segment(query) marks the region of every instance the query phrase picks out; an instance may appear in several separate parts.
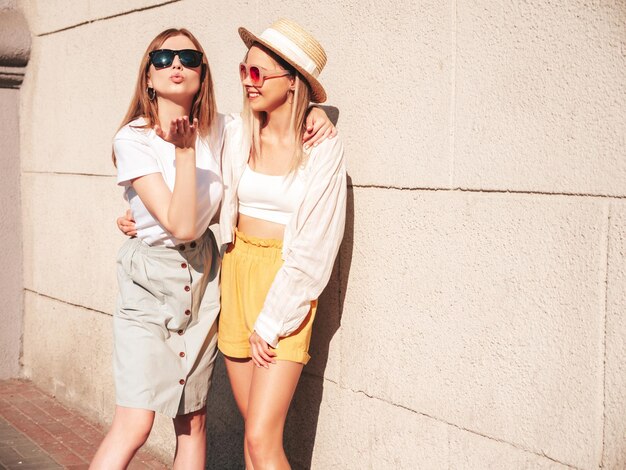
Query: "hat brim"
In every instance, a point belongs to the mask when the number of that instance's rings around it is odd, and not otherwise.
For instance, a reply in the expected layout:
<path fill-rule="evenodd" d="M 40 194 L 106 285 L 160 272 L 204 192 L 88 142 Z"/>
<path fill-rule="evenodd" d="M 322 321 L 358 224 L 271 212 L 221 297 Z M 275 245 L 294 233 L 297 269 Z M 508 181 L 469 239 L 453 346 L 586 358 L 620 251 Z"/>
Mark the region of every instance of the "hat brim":
<path fill-rule="evenodd" d="M 326 101 L 327 97 L 325 90 L 319 81 L 312 75 L 287 57 L 280 51 L 271 44 L 242 27 L 241 26 L 238 30 L 240 37 L 249 49 L 254 43 L 258 43 L 275 53 L 288 63 L 302 75 L 309 85 L 311 89 L 311 101 L 317 103 L 322 103 Z"/>

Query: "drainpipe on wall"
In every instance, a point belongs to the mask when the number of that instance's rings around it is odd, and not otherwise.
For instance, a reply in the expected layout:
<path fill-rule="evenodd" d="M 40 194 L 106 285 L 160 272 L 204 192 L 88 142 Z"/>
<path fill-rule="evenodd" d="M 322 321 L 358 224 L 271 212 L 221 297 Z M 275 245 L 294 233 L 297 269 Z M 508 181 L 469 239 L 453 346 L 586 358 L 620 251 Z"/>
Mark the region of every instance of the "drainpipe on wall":
<path fill-rule="evenodd" d="M 13 9 L 0 9 L 0 202 L 0 313 L 0 379 L 20 376 L 20 362 L 23 326 L 23 269 L 21 197 L 21 174 L 19 134 L 20 87 L 22 83 L 30 52 L 31 38 L 27 22 L 20 11 Z"/>

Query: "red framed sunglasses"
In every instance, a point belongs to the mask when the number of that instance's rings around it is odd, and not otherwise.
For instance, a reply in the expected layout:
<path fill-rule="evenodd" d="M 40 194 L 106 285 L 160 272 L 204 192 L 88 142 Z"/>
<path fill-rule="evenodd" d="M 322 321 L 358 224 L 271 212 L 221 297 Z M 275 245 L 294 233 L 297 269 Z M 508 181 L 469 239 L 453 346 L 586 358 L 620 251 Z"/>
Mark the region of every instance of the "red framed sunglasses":
<path fill-rule="evenodd" d="M 271 71 L 256 65 L 248 65 L 243 62 L 239 64 L 240 78 L 242 83 L 248 75 L 253 86 L 262 87 L 265 80 L 267 79 L 285 76 L 291 74 L 291 72 L 287 70 L 283 70 Z"/>

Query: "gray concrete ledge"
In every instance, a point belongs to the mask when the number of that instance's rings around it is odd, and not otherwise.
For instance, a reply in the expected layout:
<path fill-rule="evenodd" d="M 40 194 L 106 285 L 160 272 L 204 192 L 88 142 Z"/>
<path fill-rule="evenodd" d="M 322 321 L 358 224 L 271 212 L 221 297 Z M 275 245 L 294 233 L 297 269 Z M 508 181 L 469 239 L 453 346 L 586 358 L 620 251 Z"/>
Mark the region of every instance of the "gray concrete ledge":
<path fill-rule="evenodd" d="M 24 78 L 26 67 L 9 67 L 0 65 L 0 88 L 19 88 Z"/>
<path fill-rule="evenodd" d="M 24 78 L 25 68 L 29 59 L 31 43 L 31 37 L 28 25 L 22 13 L 16 10 L 0 10 L 0 88 L 18 88 L 21 84 Z"/>

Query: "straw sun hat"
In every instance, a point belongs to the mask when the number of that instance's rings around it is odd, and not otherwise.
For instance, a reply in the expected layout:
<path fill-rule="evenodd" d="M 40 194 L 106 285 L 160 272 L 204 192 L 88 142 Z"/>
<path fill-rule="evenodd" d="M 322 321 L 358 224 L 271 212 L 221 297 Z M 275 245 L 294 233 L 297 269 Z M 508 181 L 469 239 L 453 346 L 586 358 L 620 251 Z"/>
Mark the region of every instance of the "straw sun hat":
<path fill-rule="evenodd" d="M 326 54 L 320 43 L 309 33 L 296 23 L 287 19 L 279 19 L 258 36 L 242 27 L 238 29 L 240 36 L 249 49 L 255 42 L 264 46 L 278 55 L 296 69 L 310 85 L 312 94 L 311 101 L 319 103 L 326 101 L 326 93 L 323 87 L 317 79 L 327 60 Z"/>

